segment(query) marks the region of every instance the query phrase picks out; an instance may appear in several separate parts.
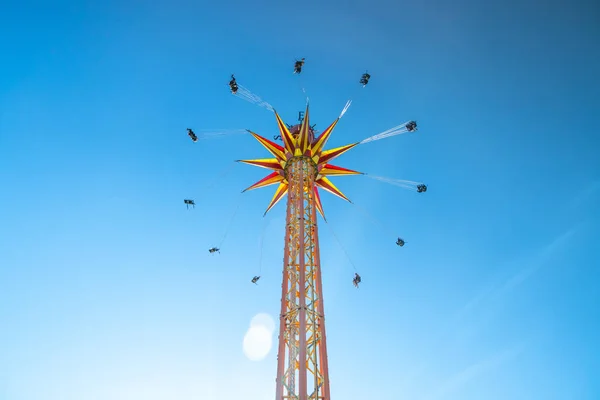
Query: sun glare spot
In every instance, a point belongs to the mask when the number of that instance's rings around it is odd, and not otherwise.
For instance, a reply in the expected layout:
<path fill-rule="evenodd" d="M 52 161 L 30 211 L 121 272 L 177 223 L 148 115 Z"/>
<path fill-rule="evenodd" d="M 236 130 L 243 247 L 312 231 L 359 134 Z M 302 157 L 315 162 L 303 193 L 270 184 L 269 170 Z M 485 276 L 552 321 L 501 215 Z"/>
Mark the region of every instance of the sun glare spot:
<path fill-rule="evenodd" d="M 270 333 L 273 333 L 275 329 L 275 323 L 273 319 L 271 316 L 265 313 L 260 313 L 253 317 L 250 324 L 251 327 L 258 326 L 262 326 L 266 328 Z"/>
<path fill-rule="evenodd" d="M 259 361 L 265 358 L 271 349 L 272 343 L 271 333 L 265 326 L 252 326 L 247 332 L 243 341 L 243 350 L 246 357 L 252 361 Z"/>
<path fill-rule="evenodd" d="M 272 335 L 275 329 L 275 323 L 271 316 L 265 313 L 259 313 L 252 318 L 250 326 L 243 339 L 243 352 L 247 358 L 253 361 L 259 361 L 265 358 L 271 350 L 272 344 Z"/>

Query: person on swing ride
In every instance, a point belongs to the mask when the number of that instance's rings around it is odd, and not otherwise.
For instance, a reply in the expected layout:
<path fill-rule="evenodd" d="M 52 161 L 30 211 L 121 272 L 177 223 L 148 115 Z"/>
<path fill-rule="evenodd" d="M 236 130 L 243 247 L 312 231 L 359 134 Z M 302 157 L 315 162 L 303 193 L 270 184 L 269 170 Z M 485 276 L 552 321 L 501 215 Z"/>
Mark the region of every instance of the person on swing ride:
<path fill-rule="evenodd" d="M 252 280 L 252 283 L 257 284 L 257 282 L 260 278 L 260 276 L 254 276 Z"/>
<path fill-rule="evenodd" d="M 195 204 L 194 200 L 188 199 L 184 199 L 184 203 L 186 204 L 186 208 L 189 209 L 189 205 L 192 205 L 195 209 Z"/>
<path fill-rule="evenodd" d="M 236 94 L 238 90 L 238 86 L 236 80 L 236 79 L 232 73 L 231 78 L 232 78 L 229 83 L 230 89 L 233 94 Z"/>
<path fill-rule="evenodd" d="M 355 277 L 353 279 L 353 284 L 357 289 L 359 286 L 360 281 L 361 283 L 361 278 L 359 274 L 357 273 L 355 273 Z"/>
<path fill-rule="evenodd" d="M 221 253 L 220 252 L 220 249 L 216 247 L 211 248 L 209 249 L 209 253 L 212 253 L 210 254 L 217 252 Z"/>
<path fill-rule="evenodd" d="M 363 86 L 363 87 L 367 85 L 369 81 L 370 77 L 370 73 L 369 75 L 368 72 L 365 72 L 362 76 L 360 82 Z"/>
<path fill-rule="evenodd" d="M 417 129 L 417 125 L 416 121 L 411 121 L 406 124 L 406 128 L 408 132 L 412 132 L 416 130 Z"/>
<path fill-rule="evenodd" d="M 305 58 L 302 58 L 299 62 L 298 59 L 295 63 L 294 70 L 294 74 L 300 74 L 302 70 L 302 68 L 305 62 Z"/>
<path fill-rule="evenodd" d="M 198 139 L 196 135 L 191 128 L 187 128 L 188 134 L 189 135 L 193 142 L 197 142 Z"/>

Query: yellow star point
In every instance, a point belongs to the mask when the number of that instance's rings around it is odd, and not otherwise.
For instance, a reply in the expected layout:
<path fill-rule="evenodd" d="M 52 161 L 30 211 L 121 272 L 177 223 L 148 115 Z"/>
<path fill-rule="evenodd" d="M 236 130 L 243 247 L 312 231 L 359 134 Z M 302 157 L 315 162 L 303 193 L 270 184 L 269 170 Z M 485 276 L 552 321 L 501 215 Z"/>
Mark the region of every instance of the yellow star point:
<path fill-rule="evenodd" d="M 272 170 L 273 172 L 246 189 L 245 191 L 280 183 L 265 213 L 272 209 L 288 192 L 288 184 L 284 174 L 284 166 L 291 157 L 309 156 L 317 166 L 318 174 L 315 180 L 313 189 L 316 207 L 320 214 L 325 218 L 318 189 L 319 187 L 345 200 L 351 202 L 327 177 L 332 176 L 357 175 L 363 173 L 329 164 L 330 161 L 359 144 L 355 143 L 324 151 L 323 149 L 339 120 L 337 119 L 316 138 L 313 138 L 309 120 L 309 109 L 307 105 L 304 118 L 297 133 L 292 134 L 277 112 L 275 114 L 283 145 L 283 147 L 253 132 L 249 131 L 257 141 L 267 149 L 275 158 L 246 160 L 238 160 L 244 163 Z"/>

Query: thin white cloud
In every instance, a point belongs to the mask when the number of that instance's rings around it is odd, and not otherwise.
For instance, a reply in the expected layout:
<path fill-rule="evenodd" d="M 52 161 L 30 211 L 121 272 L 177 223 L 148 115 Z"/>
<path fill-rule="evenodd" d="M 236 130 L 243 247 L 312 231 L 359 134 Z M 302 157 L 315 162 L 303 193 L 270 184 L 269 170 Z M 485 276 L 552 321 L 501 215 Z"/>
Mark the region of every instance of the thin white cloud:
<path fill-rule="evenodd" d="M 459 319 L 487 299 L 501 295 L 512 289 L 520 285 L 530 278 L 551 260 L 552 258 L 568 241 L 581 227 L 584 224 L 578 224 L 564 232 L 531 256 L 521 260 L 510 262 L 510 265 L 521 264 L 526 265 L 509 278 L 501 282 L 489 284 L 480 290 L 481 291 L 464 305 L 457 314 L 456 319 Z"/>
<path fill-rule="evenodd" d="M 458 391 L 469 384 L 473 380 L 487 372 L 517 357 L 524 349 L 524 345 L 518 345 L 511 348 L 500 351 L 485 359 L 468 366 L 445 381 L 427 397 L 424 398 L 427 400 L 437 400 L 442 399 L 449 395 Z"/>
<path fill-rule="evenodd" d="M 571 202 L 571 208 L 576 208 L 580 206 L 586 202 L 589 198 L 595 195 L 598 190 L 600 190 L 600 180 L 595 180 L 589 184 L 575 196 Z"/>
<path fill-rule="evenodd" d="M 435 348 L 439 349 L 447 347 L 452 335 L 456 333 L 457 329 L 465 329 L 465 323 L 462 322 L 467 315 L 478 307 L 483 304 L 489 305 L 492 301 L 501 299 L 511 290 L 522 284 L 529 279 L 550 261 L 552 258 L 569 240 L 580 229 L 583 224 L 579 224 L 564 232 L 542 248 L 529 257 L 510 262 L 509 265 L 526 265 L 507 279 L 498 277 L 493 281 L 481 288 L 479 292 L 464 305 L 455 314 L 441 330 L 438 338 L 432 349 Z M 422 363 L 410 376 L 406 376 L 402 382 L 404 386 L 408 385 L 425 372 L 429 368 L 429 363 Z M 487 318 L 492 318 L 492 314 L 489 314 Z"/>
<path fill-rule="evenodd" d="M 522 269 L 508 280 L 505 283 L 500 290 L 500 294 L 512 289 L 523 283 L 532 276 L 545 265 L 560 248 L 564 246 L 569 239 L 578 231 L 581 225 L 574 226 L 556 238 L 549 244 L 545 247 L 531 259 L 528 266 Z"/>

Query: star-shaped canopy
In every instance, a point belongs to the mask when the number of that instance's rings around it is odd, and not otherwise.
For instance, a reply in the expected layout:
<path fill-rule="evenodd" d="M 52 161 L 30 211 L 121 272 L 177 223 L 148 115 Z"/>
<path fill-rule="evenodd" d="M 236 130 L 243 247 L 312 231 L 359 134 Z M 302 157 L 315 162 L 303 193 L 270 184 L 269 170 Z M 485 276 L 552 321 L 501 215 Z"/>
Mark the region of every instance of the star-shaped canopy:
<path fill-rule="evenodd" d="M 309 120 L 309 110 L 307 105 L 305 116 L 297 134 L 293 135 L 277 113 L 275 114 L 283 143 L 283 147 L 253 132 L 249 131 L 275 158 L 247 160 L 237 160 L 240 162 L 272 170 L 273 172 L 251 186 L 244 190 L 245 191 L 272 185 L 279 184 L 277 189 L 267 209 L 265 214 L 287 194 L 289 184 L 285 176 L 284 169 L 287 161 L 294 156 L 303 156 L 310 157 L 317 167 L 318 172 L 313 189 L 316 207 L 324 219 L 324 213 L 318 190 L 319 187 L 345 200 L 350 201 L 327 177 L 331 176 L 354 175 L 363 173 L 328 164 L 332 160 L 359 144 L 355 143 L 324 151 L 324 147 L 340 118 L 339 117 L 317 137 L 313 138 Z"/>

